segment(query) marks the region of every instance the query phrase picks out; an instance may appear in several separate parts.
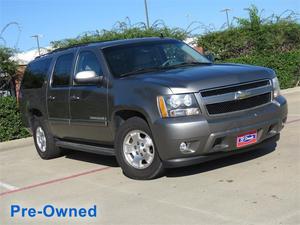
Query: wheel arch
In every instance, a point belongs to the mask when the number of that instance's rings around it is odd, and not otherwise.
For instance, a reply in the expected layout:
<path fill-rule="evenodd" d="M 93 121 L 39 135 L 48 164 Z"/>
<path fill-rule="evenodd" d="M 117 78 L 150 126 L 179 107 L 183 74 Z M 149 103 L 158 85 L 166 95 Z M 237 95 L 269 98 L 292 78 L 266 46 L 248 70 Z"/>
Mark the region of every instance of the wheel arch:
<path fill-rule="evenodd" d="M 36 108 L 30 108 L 29 110 L 28 108 L 28 113 L 29 117 L 28 120 L 30 124 L 28 124 L 32 127 L 34 120 L 35 116 L 36 117 L 40 118 L 44 116 L 44 115 L 40 109 Z"/>
<path fill-rule="evenodd" d="M 149 120 L 150 120 L 148 116 L 144 111 L 136 109 L 128 108 L 124 108 L 114 111 L 114 112 L 112 116 L 112 126 L 114 130 L 114 134 L 118 128 L 127 120 L 133 117 L 138 117 L 144 120 L 145 120 L 149 127 Z"/>

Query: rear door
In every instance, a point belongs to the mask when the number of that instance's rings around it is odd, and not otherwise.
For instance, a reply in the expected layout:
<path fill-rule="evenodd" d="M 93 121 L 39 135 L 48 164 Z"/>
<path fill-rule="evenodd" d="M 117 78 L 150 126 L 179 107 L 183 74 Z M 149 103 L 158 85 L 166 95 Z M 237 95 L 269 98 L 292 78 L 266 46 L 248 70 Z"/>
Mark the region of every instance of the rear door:
<path fill-rule="evenodd" d="M 88 142 L 110 142 L 112 138 L 110 129 L 107 124 L 107 76 L 104 75 L 102 70 L 103 66 L 101 57 L 100 50 L 90 47 L 85 47 L 80 49 L 77 57 L 74 75 L 79 72 L 92 70 L 99 76 L 103 76 L 103 82 L 98 84 L 78 84 L 73 80 L 70 90 L 70 107 L 71 119 L 70 123 L 72 128 L 70 132 L 76 139 Z"/>
<path fill-rule="evenodd" d="M 69 128 L 70 119 L 69 98 L 70 84 L 71 80 L 71 76 L 73 72 L 73 68 L 75 55 L 75 50 L 71 50 L 59 55 L 56 60 L 52 73 L 49 84 L 47 93 L 48 113 L 50 126 L 52 131 L 54 135 L 61 138 L 65 138 L 69 136 Z"/>

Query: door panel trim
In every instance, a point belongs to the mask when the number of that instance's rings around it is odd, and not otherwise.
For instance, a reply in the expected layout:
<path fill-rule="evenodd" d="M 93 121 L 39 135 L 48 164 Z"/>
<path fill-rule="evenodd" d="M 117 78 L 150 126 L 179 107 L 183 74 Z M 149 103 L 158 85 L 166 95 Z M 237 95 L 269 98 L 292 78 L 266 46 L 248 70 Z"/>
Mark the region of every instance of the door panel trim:
<path fill-rule="evenodd" d="M 105 120 L 92 120 L 76 119 L 71 119 L 70 123 L 73 125 L 86 126 L 100 126 L 102 127 L 107 126 L 107 121 Z"/>
<path fill-rule="evenodd" d="M 60 118 L 50 117 L 48 118 L 49 122 L 53 123 L 57 123 L 64 124 L 65 123 L 70 124 L 70 119 Z"/>

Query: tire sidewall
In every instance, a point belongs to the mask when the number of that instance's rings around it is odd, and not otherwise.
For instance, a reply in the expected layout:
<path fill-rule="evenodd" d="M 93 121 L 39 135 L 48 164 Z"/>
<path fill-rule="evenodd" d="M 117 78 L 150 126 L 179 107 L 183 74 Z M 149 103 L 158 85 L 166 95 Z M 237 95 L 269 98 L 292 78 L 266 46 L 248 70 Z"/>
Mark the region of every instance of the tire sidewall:
<path fill-rule="evenodd" d="M 46 159 L 52 158 L 52 152 L 50 151 L 56 150 L 57 147 L 55 146 L 54 139 L 49 130 L 45 122 L 40 118 L 35 118 L 33 122 L 33 136 L 36 149 L 38 153 L 41 158 Z M 46 151 L 41 151 L 37 143 L 36 136 L 36 132 L 38 127 L 41 127 L 45 135 L 46 141 Z"/>
<path fill-rule="evenodd" d="M 147 123 L 143 119 L 136 117 L 132 117 L 134 118 L 129 119 L 122 124 L 119 128 L 117 132 L 115 141 L 116 151 L 116 157 L 119 164 L 123 170 L 123 173 L 128 177 L 141 180 L 152 179 L 158 176 L 162 172 L 163 168 L 155 142 L 152 135 L 151 131 Z M 126 136 L 129 132 L 135 130 L 140 130 L 146 133 L 152 139 L 154 146 L 154 158 L 151 164 L 147 168 L 141 169 L 137 169 L 131 166 L 127 161 L 124 154 L 123 149 L 123 143 Z"/>

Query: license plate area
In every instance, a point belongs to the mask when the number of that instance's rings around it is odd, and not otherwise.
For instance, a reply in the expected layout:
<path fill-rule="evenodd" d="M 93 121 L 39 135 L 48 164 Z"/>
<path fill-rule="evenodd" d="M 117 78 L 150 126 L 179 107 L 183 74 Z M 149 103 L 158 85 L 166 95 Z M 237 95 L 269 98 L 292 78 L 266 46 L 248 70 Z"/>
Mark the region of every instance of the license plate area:
<path fill-rule="evenodd" d="M 236 146 L 237 148 L 241 148 L 255 143 L 257 142 L 257 130 L 254 130 L 247 132 L 237 136 L 236 141 Z"/>

